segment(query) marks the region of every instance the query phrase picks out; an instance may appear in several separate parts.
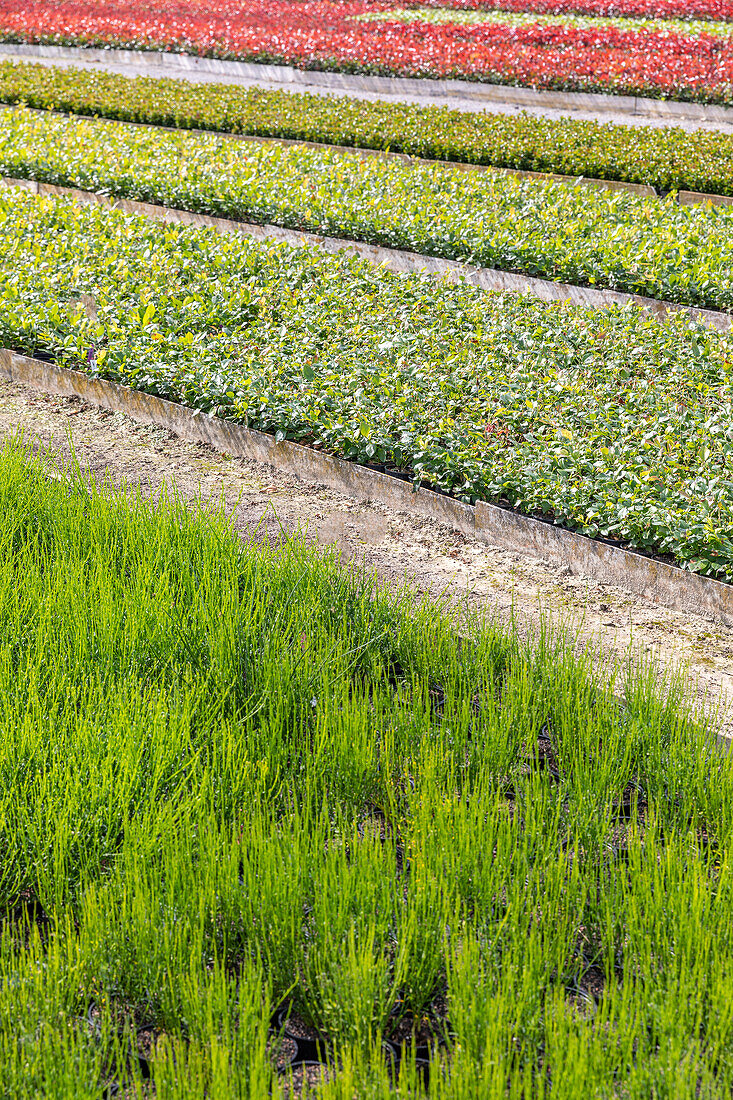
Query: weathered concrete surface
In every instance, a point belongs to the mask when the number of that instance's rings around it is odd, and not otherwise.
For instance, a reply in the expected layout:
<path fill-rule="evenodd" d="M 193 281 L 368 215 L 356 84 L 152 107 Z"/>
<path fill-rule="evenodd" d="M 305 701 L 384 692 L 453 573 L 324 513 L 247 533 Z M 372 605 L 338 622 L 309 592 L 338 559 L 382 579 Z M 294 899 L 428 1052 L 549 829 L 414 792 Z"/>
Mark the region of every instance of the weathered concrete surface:
<path fill-rule="evenodd" d="M 695 205 L 705 203 L 710 203 L 717 206 L 728 206 L 733 205 L 733 197 L 699 192 L 680 190 L 677 195 L 678 202 L 682 205 Z"/>
<path fill-rule="evenodd" d="M 316 449 L 285 441 L 276 441 L 274 437 L 233 422 L 211 416 L 146 393 L 1 349 L 0 354 L 0 376 L 55 394 L 75 395 L 104 408 L 123 413 L 140 423 L 165 427 L 184 439 L 209 445 L 216 450 L 270 465 L 281 471 L 311 482 L 320 483 L 361 500 L 377 499 L 391 507 L 427 515 L 466 534 L 474 535 L 474 511 L 471 506 L 424 489 L 415 489 L 411 483 L 333 456 L 320 454 Z"/>
<path fill-rule="evenodd" d="M 666 606 L 695 613 L 709 613 L 728 625 L 733 625 L 733 586 L 683 570 L 678 567 L 583 536 L 545 522 L 529 519 L 480 500 L 475 507 L 475 536 L 495 546 L 514 550 L 521 546 L 527 554 L 568 566 L 573 573 L 602 580 L 606 583 L 619 585 Z"/>
<path fill-rule="evenodd" d="M 182 438 L 209 445 L 217 451 L 263 463 L 308 482 L 320 484 L 363 501 L 374 501 L 402 511 L 421 514 L 491 545 L 562 564 L 576 574 L 625 588 L 673 609 L 708 614 L 727 626 L 733 625 L 733 587 L 645 557 L 595 541 L 532 518 L 521 516 L 480 501 L 473 507 L 381 473 L 287 441 L 278 442 L 266 434 L 195 411 L 154 396 L 2 349 L 0 353 L 0 377 L 54 394 L 72 396 L 128 416 L 140 423 L 166 428 Z"/>
<path fill-rule="evenodd" d="M 24 59 L 47 65 L 70 66 L 131 76 L 138 75 L 173 78 L 198 83 L 227 83 L 273 90 L 348 96 L 369 101 L 393 101 L 449 107 L 467 112 L 490 112 L 510 115 L 522 113 L 556 119 L 565 117 L 623 123 L 627 125 L 659 127 L 673 125 L 689 130 L 710 129 L 733 133 L 733 108 L 622 96 L 538 91 L 531 89 L 464 81 L 438 81 L 349 75 L 219 60 L 183 54 L 0 43 L 0 60 Z"/>
<path fill-rule="evenodd" d="M 306 246 L 318 247 L 330 253 L 349 252 L 392 271 L 425 275 L 460 282 L 464 281 L 482 290 L 531 295 L 545 301 L 567 301 L 580 307 L 597 308 L 634 304 L 648 311 L 661 321 L 670 316 L 681 313 L 716 331 L 728 331 L 733 323 L 731 315 L 625 293 L 577 286 L 489 268 L 477 268 L 462 262 L 422 255 L 344 239 L 338 239 L 267 225 L 255 225 L 124 199 L 113 199 L 105 195 L 33 181 L 5 177 L 0 179 L 4 186 L 22 188 L 38 194 L 65 197 L 78 202 L 106 205 L 128 213 L 139 214 L 169 223 L 200 226 L 261 240 L 274 240 L 297 247 Z"/>

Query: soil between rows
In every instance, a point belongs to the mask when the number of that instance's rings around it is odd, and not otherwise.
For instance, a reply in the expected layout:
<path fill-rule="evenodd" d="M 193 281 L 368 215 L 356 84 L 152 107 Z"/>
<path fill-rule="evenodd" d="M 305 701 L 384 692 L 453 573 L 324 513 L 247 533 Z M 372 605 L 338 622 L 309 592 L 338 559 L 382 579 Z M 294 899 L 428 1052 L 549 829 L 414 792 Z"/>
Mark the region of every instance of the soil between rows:
<path fill-rule="evenodd" d="M 733 738 L 733 631 L 707 617 L 675 612 L 616 587 L 569 575 L 571 571 L 480 543 L 429 519 L 400 512 L 381 504 L 357 501 L 322 487 L 308 485 L 259 463 L 218 454 L 205 445 L 184 442 L 166 430 L 138 425 L 123 415 L 95 408 L 78 399 L 46 395 L 14 383 L 0 382 L 0 437 L 6 438 L 21 430 L 32 444 L 69 453 L 69 439 L 83 468 L 153 493 L 165 484 L 174 485 L 184 499 L 224 497 L 237 529 L 248 533 L 258 527 L 272 535 L 301 528 L 322 544 L 336 544 L 345 560 L 362 561 L 388 583 L 400 584 L 405 578 L 421 592 L 429 593 L 437 600 L 481 608 L 505 621 L 513 619 L 522 635 L 546 621 L 568 628 L 580 647 L 590 646 L 606 662 L 623 661 L 631 654 L 655 660 L 663 671 L 684 668 L 699 701 L 708 706 L 723 705 L 714 722 L 722 734 Z"/>

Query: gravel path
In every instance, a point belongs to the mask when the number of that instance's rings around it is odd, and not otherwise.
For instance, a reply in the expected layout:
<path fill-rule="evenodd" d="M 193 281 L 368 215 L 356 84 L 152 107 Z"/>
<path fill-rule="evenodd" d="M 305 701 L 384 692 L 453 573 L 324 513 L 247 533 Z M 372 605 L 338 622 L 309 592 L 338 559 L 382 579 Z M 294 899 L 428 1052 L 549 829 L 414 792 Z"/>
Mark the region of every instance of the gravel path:
<path fill-rule="evenodd" d="M 322 544 L 336 545 L 345 560 L 355 560 L 376 571 L 385 582 L 400 585 L 407 579 L 419 592 L 514 622 L 524 634 L 546 622 L 568 628 L 580 646 L 591 646 L 604 662 L 624 661 L 630 654 L 656 660 L 663 670 L 686 669 L 699 701 L 721 701 L 729 713 L 716 717 L 716 729 L 733 736 L 730 705 L 733 701 L 733 631 L 705 617 L 680 614 L 614 587 L 571 576 L 568 570 L 484 545 L 435 522 L 374 503 L 359 502 L 329 490 L 305 484 L 254 462 L 224 456 L 202 445 L 185 442 L 163 429 L 139 426 L 125 416 L 98 409 L 75 398 L 53 397 L 12 383 L 0 382 L 0 440 L 21 431 L 30 442 L 68 454 L 70 437 L 79 462 L 98 476 L 154 492 L 166 484 L 174 486 L 186 500 L 198 496 L 226 501 L 239 531 L 266 531 L 274 537 L 300 529 Z"/>
<path fill-rule="evenodd" d="M 705 107 L 695 104 L 573 93 L 537 92 L 533 90 L 459 81 L 406 80 L 301 71 L 281 67 L 238 63 L 183 55 L 0 43 L 0 61 L 31 60 L 42 64 L 109 72 L 129 76 L 142 75 L 180 79 L 200 83 L 228 83 L 274 91 L 343 95 L 370 101 L 405 102 L 421 105 L 443 106 L 468 112 L 516 115 L 525 112 L 536 117 L 585 119 L 636 126 L 660 127 L 673 125 L 689 131 L 704 129 L 733 134 L 733 108 Z M 375 86 L 371 91 L 364 84 Z"/>

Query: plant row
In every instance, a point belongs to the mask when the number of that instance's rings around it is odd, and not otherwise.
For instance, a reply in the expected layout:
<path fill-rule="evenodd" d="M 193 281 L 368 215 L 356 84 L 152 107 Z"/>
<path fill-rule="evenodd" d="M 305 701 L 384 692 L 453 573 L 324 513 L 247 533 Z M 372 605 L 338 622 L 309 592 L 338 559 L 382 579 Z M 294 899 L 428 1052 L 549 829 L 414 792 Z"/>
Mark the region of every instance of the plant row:
<path fill-rule="evenodd" d="M 28 178 L 250 222 L 267 223 L 538 276 L 579 285 L 608 287 L 690 305 L 726 310 L 733 308 L 733 211 L 723 208 L 679 206 L 672 197 L 663 201 L 614 192 L 516 178 L 497 173 L 468 173 L 452 166 L 411 164 L 392 158 L 362 157 L 356 153 L 261 142 L 244 143 L 229 136 L 168 132 L 115 122 L 59 117 L 19 108 L 0 114 L 0 175 Z"/>
<path fill-rule="evenodd" d="M 557 27 L 601 30 L 609 28 L 625 31 L 645 31 L 689 35 L 713 35 L 726 38 L 733 34 L 733 25 L 728 22 L 686 18 L 631 17 L 618 15 L 606 16 L 558 13 L 553 14 L 522 11 L 506 11 L 469 8 L 395 5 L 394 7 L 370 11 L 356 17 L 359 22 L 392 22 L 434 24 L 446 23 L 465 26 L 498 25 L 512 27 Z"/>
<path fill-rule="evenodd" d="M 105 0 L 63 0 L 51 6 L 43 0 L 0 0 L 0 38 L 15 41 L 174 51 L 317 69 L 436 78 L 455 78 L 543 88 L 635 94 L 716 102 L 731 102 L 733 79 L 733 40 L 709 34 L 666 33 L 611 27 L 460 25 L 446 23 L 361 22 L 358 17 L 376 10 L 370 0 L 222 0 L 217 6 L 193 0 L 183 6 L 170 0 L 133 0 L 120 9 Z"/>
<path fill-rule="evenodd" d="M 173 79 L 131 78 L 112 74 L 8 62 L 0 63 L 0 101 L 44 109 L 180 128 L 194 128 L 394 151 L 427 158 L 648 184 L 662 191 L 681 189 L 733 195 L 733 138 L 715 131 L 627 126 L 587 121 L 469 113 L 437 107 L 365 101 L 343 97 L 243 89 L 233 85 L 193 84 Z"/>
<path fill-rule="evenodd" d="M 733 21 L 733 3 L 729 0 L 402 0 L 403 7 L 438 8 L 473 11 L 501 11 L 559 15 L 563 13 L 596 16 L 639 18 L 663 18 L 693 20 Z"/>
<path fill-rule="evenodd" d="M 661 326 L 633 307 L 596 312 L 401 276 L 346 257 L 249 241 L 207 230 L 167 226 L 111 211 L 15 192 L 2 197 L 0 346 L 44 352 L 63 362 L 170 399 L 420 481 L 463 499 L 501 502 L 585 532 L 665 555 L 704 573 L 733 578 L 733 491 L 729 474 L 733 445 L 731 339 L 680 321 Z M 82 309 L 79 295 L 88 295 L 95 308 Z"/>
<path fill-rule="evenodd" d="M 292 1096 L 293 1084 L 275 1075 L 278 1041 L 268 1030 L 273 1010 L 287 993 L 300 1020 L 324 1035 L 331 1062 L 325 1100 L 393 1097 L 397 1083 L 381 1055 L 381 1039 L 397 1032 L 427 1039 L 433 1053 L 428 1091 L 441 1100 L 485 1096 L 563 1100 L 622 1088 L 631 1100 L 656 1094 L 726 1096 L 733 1085 L 730 922 L 733 762 L 715 749 L 679 699 L 640 670 L 618 680 L 626 706 L 584 658 L 545 636 L 520 644 L 509 631 L 466 620 L 459 640 L 453 621 L 409 593 L 387 593 L 371 579 L 279 534 L 276 547 L 238 540 L 221 514 L 103 491 L 71 467 L 48 479 L 43 463 L 16 444 L 0 454 L 0 768 L 2 775 L 0 890 L 5 920 L 0 945 L 0 1091 L 6 1096 L 84 1100 L 117 1093 L 192 1100 Z M 401 1094 L 424 1095 L 409 1057 L 398 1069 Z M 131 1054 L 145 1042 L 146 1084 Z"/>

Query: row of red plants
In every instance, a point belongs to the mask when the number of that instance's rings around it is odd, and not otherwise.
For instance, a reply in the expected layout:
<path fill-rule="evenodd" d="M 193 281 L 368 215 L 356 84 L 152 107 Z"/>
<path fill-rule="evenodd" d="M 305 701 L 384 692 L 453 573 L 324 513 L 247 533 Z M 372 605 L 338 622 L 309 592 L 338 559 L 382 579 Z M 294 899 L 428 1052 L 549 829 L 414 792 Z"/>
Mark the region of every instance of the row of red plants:
<path fill-rule="evenodd" d="M 201 0 L 59 0 L 51 6 L 46 0 L 0 0 L 0 37 L 17 41 L 119 45 L 144 49 L 157 48 L 345 71 L 477 79 L 537 87 L 607 91 L 723 101 L 733 99 L 733 40 L 710 35 L 690 36 L 613 28 L 582 29 L 564 26 L 505 26 L 353 21 L 355 14 L 392 7 L 388 2 L 370 3 L 366 0 Z"/>

